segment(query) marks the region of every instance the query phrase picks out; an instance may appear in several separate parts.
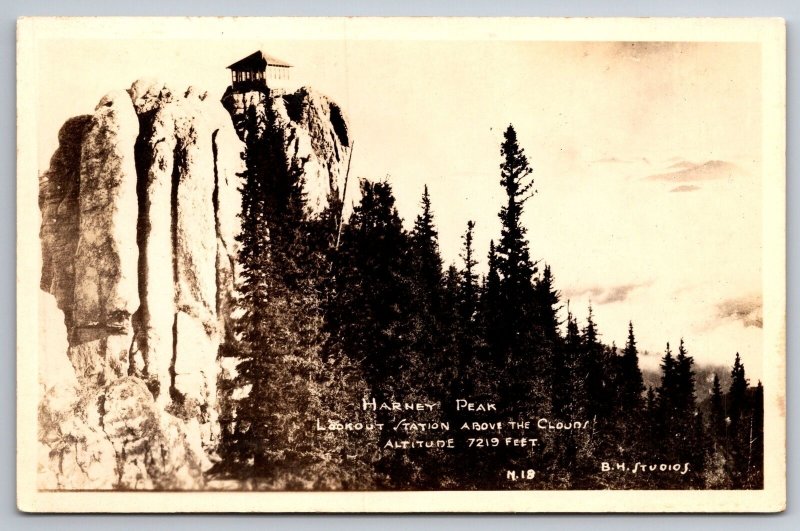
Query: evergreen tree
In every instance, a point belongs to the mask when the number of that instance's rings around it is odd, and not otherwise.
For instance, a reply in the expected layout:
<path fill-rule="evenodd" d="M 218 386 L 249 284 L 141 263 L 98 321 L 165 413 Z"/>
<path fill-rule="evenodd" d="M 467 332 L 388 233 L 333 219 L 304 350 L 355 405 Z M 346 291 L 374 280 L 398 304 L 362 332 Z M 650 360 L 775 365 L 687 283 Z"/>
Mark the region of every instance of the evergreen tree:
<path fill-rule="evenodd" d="M 501 165 L 501 184 L 505 190 L 507 202 L 499 214 L 502 223 L 501 238 L 497 250 L 499 257 L 499 267 L 505 294 L 510 302 L 517 302 L 517 309 L 524 307 L 524 300 L 518 292 L 530 293 L 531 279 L 535 271 L 529 255 L 528 245 L 524 235 L 526 231 L 521 222 L 524 204 L 532 194 L 533 180 L 531 176 L 532 170 L 523 149 L 519 146 L 514 128 L 510 124 L 504 135 L 504 141 L 501 146 L 501 153 L 504 159 Z"/>
<path fill-rule="evenodd" d="M 481 298 L 481 324 L 487 347 L 487 357 L 494 369 L 502 367 L 502 338 L 504 333 L 501 295 L 500 280 L 497 254 L 493 239 L 490 243 L 488 258 L 488 272 L 485 278 Z"/>
<path fill-rule="evenodd" d="M 500 241 L 496 249 L 497 257 L 497 268 L 500 279 L 501 314 L 504 332 L 500 338 L 500 353 L 509 363 L 516 364 L 523 362 L 527 365 L 531 360 L 523 358 L 531 356 L 534 293 L 532 279 L 535 272 L 535 267 L 531 260 L 527 241 L 525 237 L 526 230 L 521 221 L 524 205 L 533 193 L 532 169 L 524 152 L 518 143 L 516 132 L 510 124 L 504 134 L 504 140 L 501 146 L 501 154 L 503 158 L 500 181 L 506 195 L 506 203 L 501 209 L 499 216 L 502 224 Z"/>
<path fill-rule="evenodd" d="M 421 201 L 422 210 L 415 220 L 413 229 L 410 236 L 411 250 L 415 271 L 415 282 L 419 289 L 418 298 L 423 305 L 423 311 L 434 314 L 439 310 L 440 297 L 443 278 L 442 269 L 442 261 L 439 250 L 438 233 L 435 227 L 431 202 L 427 185 L 425 185 Z"/>
<path fill-rule="evenodd" d="M 467 356 L 464 350 L 465 346 L 464 331 L 461 326 L 459 311 L 460 294 L 460 275 L 455 265 L 450 265 L 445 273 L 443 290 L 443 301 L 441 313 L 442 323 L 440 333 L 441 355 L 436 366 L 432 368 L 434 372 L 429 374 L 428 378 L 429 382 L 433 374 L 438 374 L 441 379 L 441 389 L 433 390 L 434 394 L 440 395 L 440 399 L 449 403 L 463 394 L 462 390 L 465 384 Z"/>
<path fill-rule="evenodd" d="M 413 325 L 413 339 L 411 347 L 418 359 L 417 364 L 419 371 L 439 377 L 427 379 L 429 393 L 435 396 L 445 383 L 452 381 L 443 374 L 443 369 L 452 370 L 452 362 L 448 364 L 443 351 L 453 349 L 454 324 L 450 315 L 444 315 L 455 311 L 456 305 L 443 306 L 443 298 L 447 295 L 457 298 L 457 286 L 443 286 L 442 260 L 439 252 L 438 237 L 428 189 L 425 185 L 421 201 L 421 212 L 417 217 L 409 237 L 409 249 L 413 272 L 410 276 L 410 283 L 412 300 L 410 317 Z"/>
<path fill-rule="evenodd" d="M 553 361 L 552 386 L 552 399 L 551 397 L 553 415 L 557 418 L 575 418 L 583 404 L 582 398 L 585 393 L 580 392 L 585 388 L 585 380 L 577 364 L 582 347 L 578 325 L 572 314 L 568 311 L 566 333 L 563 343 L 563 347 Z"/>
<path fill-rule="evenodd" d="M 689 463 L 691 471 L 682 480 L 687 484 L 694 486 L 700 486 L 702 480 L 708 450 L 703 429 L 702 414 L 697 410 L 695 388 L 694 358 L 688 355 L 683 339 L 681 339 L 675 363 L 676 386 L 673 401 L 675 409 L 675 425 L 677 444 L 673 452 L 680 461 Z"/>
<path fill-rule="evenodd" d="M 587 408 L 586 412 L 590 419 L 604 421 L 612 415 L 615 404 L 614 371 L 606 351 L 598 338 L 598 334 L 593 315 L 593 310 L 590 304 L 586 325 L 582 333 L 583 344 L 582 361 L 581 366 L 586 378 Z"/>
<path fill-rule="evenodd" d="M 555 365 L 559 363 L 558 358 L 562 349 L 562 339 L 559 333 L 560 322 L 558 316 L 560 295 L 554 286 L 554 278 L 550 266 L 546 264 L 542 273 L 536 281 L 534 287 L 534 315 L 533 321 L 537 347 L 535 355 L 536 367 L 537 372 L 536 377 L 543 387 L 549 387 L 551 391 L 556 369 Z"/>
<path fill-rule="evenodd" d="M 358 370 L 345 360 L 325 362 L 320 352 L 325 341 L 320 300 L 317 289 L 325 257 L 309 242 L 302 177 L 296 172 L 290 171 L 283 150 L 273 141 L 278 135 L 273 116 L 268 112 L 264 123 L 251 108 L 246 126 L 246 172 L 243 186 L 239 261 L 241 265 L 240 300 L 241 316 L 236 323 L 238 340 L 233 349 L 239 360 L 235 385 L 247 394 L 233 409 L 225 424 L 225 442 L 223 446 L 228 465 L 237 464 L 241 473 L 255 479 L 259 487 L 287 489 L 353 488 L 371 485 L 372 477 L 368 434 L 349 434 L 345 437 L 330 437 L 313 429 L 312 419 L 318 415 L 324 418 L 367 416 L 356 410 L 343 411 L 343 404 L 354 404 L 366 391 Z"/>
<path fill-rule="evenodd" d="M 763 437 L 763 386 L 759 380 L 753 394 L 752 411 L 750 418 L 750 425 L 748 447 L 748 462 L 746 488 L 757 489 L 763 489 L 764 444 Z"/>
<path fill-rule="evenodd" d="M 478 276 L 475 270 L 477 263 L 474 253 L 474 221 L 468 221 L 466 230 L 462 238 L 463 246 L 460 255 L 463 262 L 462 268 L 458 273 L 458 299 L 455 307 L 457 311 L 457 318 L 454 335 L 457 351 L 454 357 L 458 360 L 460 385 L 463 390 L 464 396 L 469 396 L 479 391 L 488 392 L 485 381 L 489 375 L 484 364 L 485 358 L 480 354 L 484 347 L 485 334 L 482 329 L 483 325 L 480 314 L 480 289 L 478 283 Z M 445 309 L 449 304 L 445 303 Z"/>
<path fill-rule="evenodd" d="M 729 413 L 731 425 L 731 431 L 734 435 L 739 427 L 741 414 L 745 407 L 745 402 L 748 385 L 748 382 L 745 376 L 745 369 L 738 352 L 735 354 L 735 361 L 731 371 L 731 380 L 729 392 Z"/>
<path fill-rule="evenodd" d="M 647 387 L 647 392 L 645 400 L 645 406 L 649 416 L 654 416 L 657 407 L 656 396 L 655 392 L 652 386 Z"/>
<path fill-rule="evenodd" d="M 460 294 L 458 306 L 462 324 L 465 327 L 474 325 L 478 308 L 478 277 L 475 269 L 477 265 L 474 254 L 474 234 L 475 222 L 470 220 L 467 224 L 467 229 L 462 237 L 463 247 L 460 256 L 463 262 L 463 268 L 460 273 Z"/>
<path fill-rule="evenodd" d="M 733 488 L 744 488 L 747 483 L 751 452 L 751 438 L 747 399 L 748 382 L 745 375 L 745 368 L 737 351 L 731 373 L 731 381 L 728 396 L 729 411 L 728 452 L 731 457 L 730 461 L 729 472 L 731 476 Z"/>
<path fill-rule="evenodd" d="M 638 351 L 632 322 L 629 322 L 628 338 L 620 360 L 620 405 L 622 412 L 629 414 L 633 414 L 640 411 L 643 405 L 643 399 L 642 395 L 645 390 L 641 371 L 639 367 L 638 358 Z"/>
<path fill-rule="evenodd" d="M 354 209 L 349 222 L 343 229 L 340 247 L 333 264 L 334 286 L 327 311 L 330 351 L 343 353 L 362 364 L 373 391 L 381 398 L 388 398 L 411 382 L 401 381 L 400 375 L 408 372 L 419 360 L 412 354 L 411 347 L 414 341 L 413 298 L 412 276 L 414 271 L 409 250 L 410 244 L 395 206 L 395 201 L 390 184 L 386 182 L 373 183 L 361 180 L 361 201 Z"/>
<path fill-rule="evenodd" d="M 555 349 L 560 338 L 558 331 L 560 324 L 558 317 L 560 295 L 554 286 L 554 277 L 549 265 L 545 265 L 542 273 L 535 283 L 534 292 L 534 297 L 536 304 L 536 325 L 540 333 L 540 337 L 550 344 L 550 348 Z"/>
<path fill-rule="evenodd" d="M 715 373 L 713 379 L 711 395 L 710 432 L 716 445 L 724 441 L 726 426 L 725 417 L 724 398 L 722 392 L 718 375 Z"/>
<path fill-rule="evenodd" d="M 678 354 L 675 361 L 676 374 L 675 405 L 679 410 L 681 415 L 685 416 L 693 414 L 695 407 L 695 380 L 693 368 L 694 361 L 692 357 L 687 354 L 683 339 L 680 339 Z"/>
<path fill-rule="evenodd" d="M 672 354 L 669 343 L 667 342 L 665 354 L 660 365 L 662 374 L 661 379 L 661 383 L 657 391 L 657 428 L 659 440 L 666 442 L 670 448 L 672 443 L 669 439 L 674 433 L 676 418 L 676 408 L 675 399 L 677 392 L 677 371 L 675 359 Z"/>
<path fill-rule="evenodd" d="M 500 404 L 510 414 L 517 415 L 534 414 L 546 414 L 550 407 L 549 371 L 547 360 L 549 350 L 544 345 L 541 328 L 537 326 L 537 310 L 533 279 L 536 269 L 531 259 L 525 235 L 526 231 L 521 219 L 524 205 L 534 192 L 533 188 L 532 169 L 524 152 L 518 143 L 516 133 L 512 125 L 505 130 L 501 151 L 502 160 L 500 181 L 506 196 L 506 202 L 499 214 L 502 226 L 500 240 L 495 250 L 499 283 L 498 317 L 493 334 L 491 348 L 497 366 L 502 367 Z"/>

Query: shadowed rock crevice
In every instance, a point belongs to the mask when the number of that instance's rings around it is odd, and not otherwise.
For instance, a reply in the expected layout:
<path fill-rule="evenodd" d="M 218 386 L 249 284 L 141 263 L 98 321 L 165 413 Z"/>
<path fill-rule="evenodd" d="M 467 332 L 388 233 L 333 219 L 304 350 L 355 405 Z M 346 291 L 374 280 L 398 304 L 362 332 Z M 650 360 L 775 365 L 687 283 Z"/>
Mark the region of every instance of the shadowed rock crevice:
<path fill-rule="evenodd" d="M 330 121 L 334 131 L 335 132 L 340 143 L 346 147 L 350 147 L 350 140 L 348 134 L 347 125 L 342 112 L 339 106 L 332 102 L 330 102 Z"/>
<path fill-rule="evenodd" d="M 170 234 L 172 251 L 171 256 L 171 268 L 173 285 L 178 286 L 179 281 L 178 246 L 178 192 L 180 184 L 180 166 L 184 161 L 180 144 L 176 143 L 173 152 L 173 158 L 170 194 Z M 174 404 L 182 405 L 184 397 L 177 389 L 175 385 L 176 375 L 176 364 L 178 353 L 178 315 L 177 311 L 173 314 L 172 329 L 172 349 L 169 367 L 169 396 Z"/>
<path fill-rule="evenodd" d="M 40 235 L 42 254 L 42 268 L 40 286 L 43 291 L 53 294 L 59 307 L 64 312 L 66 328 L 71 329 L 73 325 L 72 318 L 74 294 L 74 262 L 79 224 L 80 156 L 84 138 L 92 122 L 92 115 L 82 115 L 67 120 L 58 132 L 59 146 L 51 158 L 49 169 L 39 177 L 39 205 L 42 216 Z"/>
<path fill-rule="evenodd" d="M 146 244 L 151 228 L 149 214 L 149 205 L 147 192 L 148 182 L 148 171 L 153 159 L 153 150 L 148 139 L 153 125 L 155 111 L 152 110 L 138 114 L 139 126 L 139 131 L 134 148 L 134 156 L 136 165 L 137 183 L 137 247 L 139 251 L 138 272 L 137 278 L 140 306 L 132 318 L 133 334 L 133 341 L 131 347 L 131 364 L 128 375 L 143 377 L 154 397 L 158 398 L 160 391 L 157 379 L 151 379 L 150 368 L 150 361 L 147 355 L 148 351 L 147 334 L 144 324 L 149 320 L 148 305 L 148 256 Z"/>

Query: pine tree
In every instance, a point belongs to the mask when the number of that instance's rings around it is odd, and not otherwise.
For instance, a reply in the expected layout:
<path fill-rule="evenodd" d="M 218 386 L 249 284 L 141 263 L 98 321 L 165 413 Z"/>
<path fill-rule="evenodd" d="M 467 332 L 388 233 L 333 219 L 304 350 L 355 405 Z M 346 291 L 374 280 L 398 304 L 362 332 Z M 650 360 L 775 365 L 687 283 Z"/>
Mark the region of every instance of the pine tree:
<path fill-rule="evenodd" d="M 628 338 L 620 360 L 620 406 L 623 412 L 631 414 L 641 411 L 643 404 L 644 383 L 638 360 L 638 351 L 632 322 L 629 322 Z"/>
<path fill-rule="evenodd" d="M 649 435 L 645 420 L 646 416 L 645 405 L 643 394 L 645 390 L 642 374 L 638 362 L 638 351 L 632 322 L 629 322 L 627 341 L 621 356 L 613 356 L 610 360 L 612 367 L 616 365 L 616 409 L 613 414 L 613 432 L 620 442 L 620 456 L 631 456 L 631 458 L 641 458 L 648 450 L 646 439 Z M 641 478 L 636 478 L 635 486 L 642 486 Z"/>
<path fill-rule="evenodd" d="M 738 430 L 740 417 L 745 407 L 745 402 L 748 385 L 748 382 L 745 376 L 745 369 L 738 352 L 735 354 L 735 361 L 731 371 L 731 381 L 729 391 L 729 402 L 730 406 L 729 410 L 731 422 L 731 432 L 735 434 Z"/>
<path fill-rule="evenodd" d="M 748 447 L 748 462 L 746 488 L 757 489 L 763 489 L 763 483 L 764 450 L 763 429 L 763 399 L 764 399 L 762 383 L 759 380 L 753 394 L 752 412 L 750 418 L 750 425 Z"/>
<path fill-rule="evenodd" d="M 506 195 L 506 203 L 501 209 L 499 216 L 502 224 L 500 241 L 496 248 L 497 258 L 497 268 L 500 280 L 501 313 L 504 326 L 503 334 L 500 340 L 501 353 L 509 362 L 520 363 L 525 356 L 529 356 L 533 323 L 533 302 L 534 298 L 532 278 L 536 270 L 531 260 L 527 241 L 525 237 L 526 230 L 521 221 L 524 205 L 534 192 L 533 188 L 532 169 L 522 148 L 518 145 L 517 136 L 513 126 L 509 125 L 504 134 L 504 141 L 501 146 L 501 154 L 503 158 L 500 181 Z"/>
<path fill-rule="evenodd" d="M 454 307 L 457 314 L 453 335 L 457 351 L 453 357 L 458 360 L 459 374 L 459 381 L 465 396 L 473 394 L 480 390 L 486 391 L 486 380 L 490 379 L 482 352 L 485 348 L 485 334 L 483 330 L 483 324 L 480 313 L 480 288 L 478 284 L 478 276 L 475 270 L 477 263 L 474 253 L 474 221 L 468 221 L 466 231 L 462 237 L 463 245 L 460 257 L 463 263 L 461 268 L 458 272 L 457 301 Z M 449 306 L 445 302 L 445 309 Z"/>
<path fill-rule="evenodd" d="M 535 271 L 529 255 L 528 245 L 524 235 L 526 231 L 521 221 L 524 204 L 534 192 L 533 188 L 532 170 L 523 149 L 518 145 L 516 132 L 510 124 L 504 135 L 504 141 L 501 146 L 501 153 L 504 158 L 501 168 L 501 184 L 505 190 L 507 202 L 499 214 L 502 224 L 501 237 L 497 250 L 499 258 L 498 263 L 505 294 L 510 302 L 518 302 L 516 309 L 523 307 L 522 295 L 530 292 L 531 278 Z"/>
<path fill-rule="evenodd" d="M 536 325 L 540 333 L 541 338 L 548 342 L 551 348 L 556 348 L 558 342 L 560 338 L 558 331 L 560 324 L 558 317 L 560 295 L 554 286 L 554 277 L 549 265 L 545 265 L 542 273 L 535 283 L 534 292 L 534 296 L 536 304 Z"/>
<path fill-rule="evenodd" d="M 395 206 L 395 199 L 389 182 L 371 182 L 363 180 L 361 184 L 361 202 L 355 206 L 348 224 L 343 228 L 341 241 L 333 265 L 333 288 L 326 310 L 329 352 L 343 354 L 359 363 L 363 369 L 373 397 L 379 402 L 401 399 L 406 402 L 437 402 L 441 397 L 429 395 L 430 389 L 441 386 L 441 374 L 430 370 L 430 360 L 418 353 L 420 325 L 419 305 L 415 296 L 417 267 L 410 237 L 404 230 Z M 383 453 L 375 468 L 382 479 L 381 487 L 402 488 L 421 487 L 429 484 L 435 476 L 435 467 L 425 468 L 424 463 L 413 459 L 411 454 L 398 451 Z M 386 425 L 396 425 L 403 417 L 390 412 L 378 412 L 377 421 Z M 395 431 L 381 430 L 379 445 L 385 444 Z M 414 421 L 436 420 L 419 414 Z M 442 457 L 430 451 L 441 461 Z"/>
<path fill-rule="evenodd" d="M 675 405 L 683 416 L 694 414 L 695 406 L 695 380 L 693 368 L 694 361 L 692 357 L 688 355 L 683 339 L 680 339 L 678 354 L 675 361 L 676 367 L 676 384 Z"/>
<path fill-rule="evenodd" d="M 226 422 L 224 450 L 229 464 L 239 464 L 242 473 L 255 479 L 261 487 L 287 489 L 319 489 L 370 486 L 372 479 L 370 458 L 366 458 L 369 434 L 333 438 L 313 430 L 312 414 L 326 418 L 359 415 L 366 420 L 367 416 L 357 411 L 344 412 L 341 405 L 356 403 L 357 397 L 366 391 L 357 369 L 344 360 L 324 362 L 321 352 L 325 339 L 317 287 L 324 261 L 323 255 L 309 241 L 305 217 L 305 199 L 302 175 L 290 170 L 281 147 L 273 140 L 279 135 L 272 115 L 268 111 L 264 123 L 251 107 L 246 125 L 246 172 L 243 186 L 239 261 L 241 265 L 240 300 L 241 316 L 236 323 L 238 340 L 233 349 L 239 360 L 235 385 L 247 395 L 236 404 Z M 357 459 L 350 461 L 347 455 L 355 455 Z"/>
<path fill-rule="evenodd" d="M 656 394 L 652 386 L 647 387 L 647 392 L 645 400 L 645 406 L 649 416 L 653 416 L 655 413 L 657 405 L 656 398 Z"/>
<path fill-rule="evenodd" d="M 680 461 L 690 463 L 691 472 L 682 479 L 685 483 L 694 486 L 699 486 L 703 475 L 708 451 L 707 444 L 703 428 L 702 415 L 697 409 L 695 390 L 695 376 L 693 368 L 694 362 L 693 357 L 688 355 L 683 339 L 681 339 L 675 363 L 676 389 L 673 402 L 675 409 L 675 427 L 677 440 L 677 445 L 674 449 L 674 453 Z"/>
<path fill-rule="evenodd" d="M 362 364 L 370 384 L 378 398 L 387 398 L 410 382 L 400 381 L 398 375 L 409 370 L 418 360 L 411 353 L 414 336 L 412 281 L 413 269 L 409 250 L 410 242 L 397 212 L 391 186 L 388 182 L 372 183 L 363 179 L 361 183 L 361 201 L 354 209 L 349 222 L 343 229 L 341 243 L 333 265 L 334 287 L 326 313 L 329 333 L 329 351 L 343 353 Z"/>
<path fill-rule="evenodd" d="M 482 330 L 485 336 L 485 342 L 487 347 L 486 358 L 494 369 L 502 367 L 502 339 L 504 332 L 502 321 L 502 305 L 500 289 L 500 278 L 498 268 L 498 259 L 493 239 L 490 243 L 488 258 L 488 272 L 485 278 L 480 300 L 481 314 L 480 318 Z"/>
<path fill-rule="evenodd" d="M 438 310 L 439 298 L 443 279 L 442 268 L 442 261 L 439 250 L 438 233 L 435 227 L 434 218 L 428 188 L 426 184 L 421 200 L 422 211 L 415 220 L 413 229 L 410 236 L 411 250 L 416 273 L 416 282 L 422 292 L 418 295 L 425 306 L 426 311 L 434 313 Z"/>
<path fill-rule="evenodd" d="M 615 402 L 614 373 L 603 346 L 598 339 L 598 334 L 593 315 L 593 310 L 590 304 L 588 313 L 587 322 L 582 334 L 583 344 L 582 361 L 581 365 L 586 379 L 587 401 L 587 414 L 591 419 L 604 421 L 612 415 Z"/>
<path fill-rule="evenodd" d="M 576 418 L 583 405 L 585 381 L 577 364 L 582 347 L 578 325 L 572 314 L 568 311 L 566 333 L 563 343 L 563 347 L 553 361 L 552 386 L 552 399 L 551 397 L 553 415 L 557 418 Z"/>
<path fill-rule="evenodd" d="M 751 450 L 750 422 L 747 415 L 748 411 L 747 396 L 748 382 L 745 375 L 745 368 L 737 351 L 731 373 L 731 381 L 728 396 L 730 422 L 728 432 L 728 452 L 731 457 L 729 472 L 731 476 L 733 488 L 745 488 L 748 478 L 749 461 Z"/>
<path fill-rule="evenodd" d="M 673 356 L 668 342 L 666 346 L 666 350 L 660 366 L 662 372 L 661 383 L 657 391 L 657 429 L 660 440 L 667 443 L 671 449 L 672 442 L 668 439 L 674 434 L 676 418 L 676 407 L 675 400 L 677 392 L 677 371 L 675 359 Z"/>
<path fill-rule="evenodd" d="M 475 222 L 471 220 L 467 222 L 467 229 L 462 237 L 463 247 L 460 256 L 463 262 L 463 268 L 460 273 L 460 283 L 459 312 L 463 326 L 470 326 L 474 325 L 478 308 L 478 277 L 475 271 L 477 264 L 474 254 L 474 234 Z"/>
<path fill-rule="evenodd" d="M 433 395 L 439 394 L 441 400 L 449 401 L 462 394 L 466 375 L 467 356 L 464 351 L 465 345 L 459 312 L 458 312 L 461 295 L 460 284 L 461 280 L 459 272 L 453 264 L 447 268 L 444 278 L 442 305 L 440 312 L 441 324 L 439 333 L 441 354 L 436 365 L 432 367 L 428 377 L 429 381 L 434 380 L 433 375 L 438 375 L 441 380 L 439 387 L 432 390 Z"/>
<path fill-rule="evenodd" d="M 713 378 L 711 400 L 710 425 L 710 431 L 715 444 L 719 444 L 724 441 L 726 428 L 724 402 L 724 398 L 722 392 L 718 375 L 715 373 Z"/>

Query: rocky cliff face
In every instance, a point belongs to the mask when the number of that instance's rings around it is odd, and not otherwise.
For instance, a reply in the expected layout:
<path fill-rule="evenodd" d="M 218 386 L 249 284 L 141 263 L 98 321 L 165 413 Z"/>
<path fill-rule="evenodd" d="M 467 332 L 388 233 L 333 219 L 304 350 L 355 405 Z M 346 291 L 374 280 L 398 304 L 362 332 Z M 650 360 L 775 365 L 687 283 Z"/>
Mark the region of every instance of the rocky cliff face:
<path fill-rule="evenodd" d="M 244 121 L 272 109 L 289 164 L 302 172 L 308 193 L 310 214 L 321 211 L 341 188 L 350 147 L 346 124 L 336 104 L 305 89 L 294 94 L 271 97 L 264 93 L 226 94 L 224 107 L 193 88 L 178 93 L 160 83 L 138 81 L 127 91 L 112 92 L 101 99 L 93 114 L 69 119 L 60 130 L 59 146 L 40 182 L 42 265 L 41 285 L 63 314 L 67 350 L 41 355 L 40 453 L 39 487 L 50 489 L 96 488 L 159 489 L 203 488 L 203 472 L 212 465 L 219 436 L 217 383 L 220 373 L 220 349 L 232 336 L 241 181 Z M 56 323 L 47 322 L 43 334 L 57 334 Z M 59 344 L 45 337 L 42 345 Z"/>
<path fill-rule="evenodd" d="M 266 127 L 268 120 L 274 120 L 278 132 L 269 140 L 282 144 L 286 153 L 289 170 L 295 170 L 304 176 L 309 214 L 318 214 L 328 206 L 330 193 L 338 197 L 343 191 L 352 145 L 346 120 L 340 107 L 325 97 L 304 87 L 293 93 L 271 96 L 265 91 L 235 92 L 229 89 L 221 101 L 231 115 L 239 137 L 245 141 L 248 121 L 257 120 L 259 134 L 270 134 Z"/>

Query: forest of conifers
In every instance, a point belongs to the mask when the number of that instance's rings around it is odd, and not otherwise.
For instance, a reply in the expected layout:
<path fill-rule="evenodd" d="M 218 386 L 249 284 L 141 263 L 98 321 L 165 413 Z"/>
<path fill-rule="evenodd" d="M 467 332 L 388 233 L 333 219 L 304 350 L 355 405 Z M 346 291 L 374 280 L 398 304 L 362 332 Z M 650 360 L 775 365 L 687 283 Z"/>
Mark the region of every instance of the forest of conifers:
<path fill-rule="evenodd" d="M 498 176 L 507 198 L 499 213 L 503 229 L 490 246 L 487 274 L 478 275 L 472 221 L 465 227 L 459 264 L 444 266 L 439 250 L 433 205 L 425 188 L 412 230 L 404 230 L 389 182 L 361 181 L 360 201 L 341 224 L 342 201 L 333 196 L 320 216 L 307 216 L 301 176 L 289 170 L 270 117 L 261 122 L 253 110 L 246 123 L 246 151 L 239 261 L 241 268 L 237 340 L 223 351 L 238 361 L 237 376 L 222 386 L 222 440 L 216 474 L 254 482 L 257 489 L 756 489 L 763 487 L 763 388 L 749 385 L 739 355 L 731 353 L 730 383 L 724 389 L 715 373 L 711 392 L 698 397 L 694 361 L 687 344 L 667 345 L 662 357 L 660 384 L 645 388 L 633 323 L 623 349 L 601 343 L 590 307 L 583 327 L 571 313 L 559 319 L 564 302 L 554 286 L 554 271 L 532 255 L 521 218 L 526 203 L 534 194 L 532 169 L 511 125 L 504 133 Z M 451 448 L 395 448 L 390 441 L 397 440 L 455 439 Z M 438 404 L 424 411 L 394 411 L 362 407 L 365 399 L 379 403 Z M 495 411 L 467 411 L 455 408 L 458 399 L 495 404 Z M 318 429 L 330 421 L 350 422 L 364 429 Z M 507 421 L 531 421 L 530 429 L 509 431 Z M 507 443 L 507 437 L 536 439 L 535 445 Z M 539 429 L 540 419 L 571 429 Z M 402 421 L 426 424 L 429 430 L 410 430 Z M 483 429 L 471 430 L 472 422 L 485 423 Z"/>

